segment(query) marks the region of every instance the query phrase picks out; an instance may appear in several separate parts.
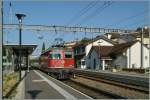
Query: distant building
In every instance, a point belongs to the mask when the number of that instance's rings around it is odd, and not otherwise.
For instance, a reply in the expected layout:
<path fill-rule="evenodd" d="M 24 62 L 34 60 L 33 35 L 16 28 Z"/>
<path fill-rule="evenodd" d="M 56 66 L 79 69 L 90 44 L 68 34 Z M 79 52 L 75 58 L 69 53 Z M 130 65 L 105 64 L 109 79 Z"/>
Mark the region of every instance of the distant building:
<path fill-rule="evenodd" d="M 79 42 L 74 46 L 75 54 L 75 63 L 76 67 L 84 69 L 89 69 L 87 68 L 94 69 L 102 69 L 102 70 L 106 69 L 110 69 L 109 65 L 110 66 L 115 67 L 134 68 L 140 68 L 141 66 L 141 43 L 141 35 L 139 32 L 125 33 L 121 33 L 113 32 L 111 33 L 107 33 L 104 35 L 97 36 L 96 38 L 90 40 L 90 41 L 82 43 L 83 42 Z M 144 43 L 143 50 L 143 64 L 144 68 L 147 68 L 149 65 L 148 61 L 149 57 L 148 47 L 149 41 L 148 34 L 144 34 L 143 43 Z M 103 56 L 102 55 L 107 52 L 108 50 L 109 52 L 107 55 Z M 105 57 L 109 59 L 104 59 Z M 100 49 L 100 50 L 98 49 L 99 47 Z M 109 47 L 109 51 L 108 49 Z"/>
<path fill-rule="evenodd" d="M 108 33 L 104 34 L 106 35 L 108 39 L 110 39 L 115 42 L 119 44 L 124 43 L 130 42 L 136 40 L 136 38 L 129 33 L 124 33 L 110 32 L 112 33 Z"/>
<path fill-rule="evenodd" d="M 88 58 L 90 69 L 99 70 L 107 70 L 111 69 L 112 58 L 111 58 L 110 54 L 113 47 L 114 46 L 92 46 L 92 47 L 88 55 Z"/>
<path fill-rule="evenodd" d="M 85 51 L 86 43 L 79 42 L 81 43 L 77 43 L 74 47 L 74 55 L 75 63 L 75 67 L 82 68 L 83 69 L 87 68 L 85 66 Z"/>
<path fill-rule="evenodd" d="M 109 70 L 113 68 L 141 68 L 141 62 L 142 64 L 141 57 L 141 42 L 139 41 L 133 41 L 131 42 L 119 44 L 112 46 L 92 46 L 92 48 L 89 53 L 87 57 L 88 57 L 88 59 L 87 61 L 89 65 L 88 65 L 89 67 L 88 68 L 96 70 Z M 144 45 L 143 46 L 143 68 L 148 68 L 149 66 L 149 48 Z"/>
<path fill-rule="evenodd" d="M 75 63 L 76 67 L 77 67 L 85 69 L 88 68 L 92 67 L 90 65 L 90 64 L 88 55 L 93 45 L 94 46 L 112 46 L 116 44 L 116 43 L 112 41 L 105 36 L 101 35 L 102 36 L 97 36 L 97 37 L 87 42 L 82 43 L 82 42 L 79 43 L 75 45 L 74 49 L 75 51 L 75 59 L 76 65 Z"/>
<path fill-rule="evenodd" d="M 119 44 L 124 43 L 126 43 L 137 40 L 141 41 L 141 32 L 137 31 L 129 33 L 122 33 L 114 32 L 104 34 L 106 35 L 108 39 L 110 39 L 115 42 Z M 143 42 L 148 48 L 149 46 L 149 32 L 147 31 L 145 32 L 144 30 L 143 35 Z"/>
<path fill-rule="evenodd" d="M 68 41 L 70 42 L 65 42 L 64 45 L 65 46 L 69 48 L 73 48 L 77 43 L 77 41 Z"/>
<path fill-rule="evenodd" d="M 141 66 L 141 42 L 139 41 L 134 41 L 130 42 L 121 44 L 115 45 L 112 51 L 111 50 L 111 55 L 113 59 L 112 66 L 115 67 L 130 68 L 140 68 Z M 143 66 L 144 68 L 148 68 L 149 66 L 149 48 L 144 45 L 143 46 Z"/>
<path fill-rule="evenodd" d="M 148 48 L 149 46 L 149 33 L 147 32 L 148 33 L 144 33 L 143 36 L 143 42 Z M 141 33 L 137 32 L 134 32 L 130 34 L 137 40 L 141 41 Z"/>

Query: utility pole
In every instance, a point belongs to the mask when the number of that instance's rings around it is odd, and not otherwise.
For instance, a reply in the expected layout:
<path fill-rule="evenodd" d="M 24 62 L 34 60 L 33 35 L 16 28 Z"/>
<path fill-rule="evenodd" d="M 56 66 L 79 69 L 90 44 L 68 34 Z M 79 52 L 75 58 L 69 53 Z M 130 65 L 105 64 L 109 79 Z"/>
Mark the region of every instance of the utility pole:
<path fill-rule="evenodd" d="M 150 28 L 148 26 L 149 38 L 149 69 L 150 67 Z"/>
<path fill-rule="evenodd" d="M 99 70 L 101 67 L 101 62 L 100 51 L 100 44 L 101 42 L 100 41 L 98 42 L 99 46 Z"/>
<path fill-rule="evenodd" d="M 142 28 L 141 31 L 141 70 L 143 67 L 143 29 L 145 28 Z"/>
<path fill-rule="evenodd" d="M 2 99 L 3 95 L 3 86 L 2 88 L 3 82 L 2 83 L 3 79 L 2 75 L 3 77 L 2 72 L 3 74 L 2 70 L 3 64 L 2 65 L 3 56 L 2 52 L 3 42 L 3 1 L 1 0 L 0 3 L 0 25 L 2 25 L 2 27 L 0 27 L 0 99 Z"/>
<path fill-rule="evenodd" d="M 102 66 L 101 65 L 101 59 L 100 55 L 101 57 L 100 52 L 100 44 L 102 43 L 101 38 L 98 42 L 99 46 L 99 69 L 102 67 L 102 70 L 104 70 L 103 64 Z M 103 63 L 103 59 L 102 62 Z"/>
<path fill-rule="evenodd" d="M 148 26 L 147 29 L 148 27 L 149 39 L 149 69 L 150 67 L 150 22 Z M 149 1 L 148 3 L 150 6 L 150 0 Z M 150 17 L 150 13 L 148 13 L 149 15 Z M 150 20 L 149 18 L 148 23 Z M 150 7 L 149 5 L 149 10 L 150 8 Z"/>
<path fill-rule="evenodd" d="M 148 28 L 149 36 L 149 69 L 150 67 L 150 21 L 149 19 L 149 24 L 147 28 Z M 149 5 L 150 5 L 150 1 L 149 0 Z M 150 10 L 150 6 L 149 7 Z M 149 14 L 150 16 L 150 13 Z M 150 89 L 149 88 L 149 90 L 150 90 Z M 149 96 L 150 96 L 150 95 L 149 94 Z"/>

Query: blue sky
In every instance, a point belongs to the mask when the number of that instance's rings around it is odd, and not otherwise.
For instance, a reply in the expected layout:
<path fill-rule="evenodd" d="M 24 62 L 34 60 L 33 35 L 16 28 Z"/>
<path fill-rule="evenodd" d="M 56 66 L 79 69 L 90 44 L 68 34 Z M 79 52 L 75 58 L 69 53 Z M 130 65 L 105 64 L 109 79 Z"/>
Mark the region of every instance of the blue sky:
<path fill-rule="evenodd" d="M 24 18 L 23 23 L 26 24 L 48 25 L 67 25 L 71 26 L 78 25 L 76 26 L 96 27 L 114 28 L 131 29 L 135 29 L 138 27 L 142 27 L 148 24 L 148 1 L 120 1 L 115 1 L 109 6 L 104 9 L 103 10 L 104 5 L 104 1 L 95 2 L 97 1 L 43 1 L 25 1 L 21 2 L 12 0 L 12 18 L 13 18 L 12 22 L 16 24 L 18 21 L 16 17 L 15 18 L 15 13 L 21 12 L 26 14 L 27 16 Z M 55 32 L 42 31 L 38 32 L 44 36 L 43 40 L 38 39 L 38 36 L 37 31 L 31 31 L 23 30 L 22 35 L 23 33 L 23 38 L 22 42 L 28 44 L 32 43 L 37 44 L 39 45 L 37 50 L 34 53 L 35 55 L 40 53 L 42 43 L 45 42 L 47 47 L 53 43 L 54 39 L 61 36 L 65 41 L 69 41 L 74 39 L 74 37 L 75 37 L 80 39 L 84 37 L 85 37 L 84 33 L 78 33 L 74 36 L 73 33 L 68 33 L 58 32 L 58 34 L 54 33 Z M 5 33 L 7 33 L 4 37 L 4 41 L 8 40 L 10 42 L 18 43 L 18 34 L 18 30 L 4 30 Z M 10 20 L 9 11 L 9 1 L 4 1 L 4 23 L 10 23 L 9 18 Z M 83 9 L 88 6 L 86 5 L 90 5 L 91 9 L 85 10 L 87 9 Z M 88 35 L 86 36 L 91 38 L 92 34 L 86 34 Z M 80 16 L 80 12 L 82 13 Z"/>

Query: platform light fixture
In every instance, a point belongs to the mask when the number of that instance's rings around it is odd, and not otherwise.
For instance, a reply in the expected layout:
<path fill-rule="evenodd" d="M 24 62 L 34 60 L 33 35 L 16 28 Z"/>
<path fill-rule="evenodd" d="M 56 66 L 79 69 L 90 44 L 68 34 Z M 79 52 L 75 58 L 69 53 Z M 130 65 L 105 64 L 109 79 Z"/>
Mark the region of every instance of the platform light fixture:
<path fill-rule="evenodd" d="M 22 22 L 23 18 L 27 15 L 21 13 L 17 13 L 16 16 L 18 18 L 19 22 L 19 80 L 21 80 L 21 52 L 22 38 Z"/>

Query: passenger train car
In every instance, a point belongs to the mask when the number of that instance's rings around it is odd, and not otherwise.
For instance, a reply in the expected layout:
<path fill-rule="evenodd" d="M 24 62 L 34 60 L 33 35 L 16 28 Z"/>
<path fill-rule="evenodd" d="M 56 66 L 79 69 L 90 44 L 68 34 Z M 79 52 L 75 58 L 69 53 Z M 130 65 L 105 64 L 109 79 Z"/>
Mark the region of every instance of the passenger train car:
<path fill-rule="evenodd" d="M 39 58 L 40 70 L 41 70 L 58 79 L 62 79 L 69 78 L 73 76 L 72 70 L 74 67 L 74 58 L 73 49 L 58 45 L 54 45 L 56 46 L 53 46 L 48 50 L 41 54 L 41 56 Z"/>

